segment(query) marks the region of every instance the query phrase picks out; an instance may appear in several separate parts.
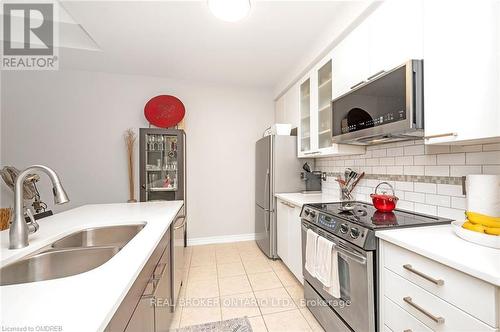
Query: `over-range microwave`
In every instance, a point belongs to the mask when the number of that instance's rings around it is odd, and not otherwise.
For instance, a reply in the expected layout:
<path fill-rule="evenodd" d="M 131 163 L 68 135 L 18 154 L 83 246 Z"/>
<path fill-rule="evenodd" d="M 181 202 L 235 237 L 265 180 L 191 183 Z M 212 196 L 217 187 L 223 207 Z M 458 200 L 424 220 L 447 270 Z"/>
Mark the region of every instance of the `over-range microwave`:
<path fill-rule="evenodd" d="M 332 101 L 332 142 L 337 143 L 360 145 L 368 145 L 422 138 L 424 134 L 423 75 L 423 60 L 410 60 L 405 63 L 387 72 L 382 72 L 355 86 L 351 90 Z"/>

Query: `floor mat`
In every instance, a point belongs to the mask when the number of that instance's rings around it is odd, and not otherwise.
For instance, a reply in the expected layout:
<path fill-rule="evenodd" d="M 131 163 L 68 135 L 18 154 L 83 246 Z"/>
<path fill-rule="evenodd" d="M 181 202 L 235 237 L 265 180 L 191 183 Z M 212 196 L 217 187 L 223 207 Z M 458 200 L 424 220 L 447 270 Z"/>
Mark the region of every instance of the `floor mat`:
<path fill-rule="evenodd" d="M 207 323 L 198 325 L 189 326 L 175 330 L 177 332 L 252 332 L 252 329 L 250 323 L 246 317 L 242 317 L 223 321 Z"/>

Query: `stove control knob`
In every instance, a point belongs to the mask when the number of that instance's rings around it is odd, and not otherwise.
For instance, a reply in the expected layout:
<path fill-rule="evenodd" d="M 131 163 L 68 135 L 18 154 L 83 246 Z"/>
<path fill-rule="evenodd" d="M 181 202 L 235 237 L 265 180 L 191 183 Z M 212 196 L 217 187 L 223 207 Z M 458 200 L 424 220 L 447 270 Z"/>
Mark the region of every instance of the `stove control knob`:
<path fill-rule="evenodd" d="M 340 225 L 340 232 L 344 234 L 346 234 L 348 232 L 349 228 L 347 224 L 345 223 L 344 223 Z"/>
<path fill-rule="evenodd" d="M 351 228 L 350 237 L 354 239 L 358 238 L 360 234 L 360 232 L 358 228 Z"/>
<path fill-rule="evenodd" d="M 314 211 L 310 211 L 310 215 L 313 219 L 314 218 L 316 217 L 316 213 Z"/>
<path fill-rule="evenodd" d="M 306 209 L 304 211 L 304 215 L 307 217 L 310 213 L 310 211 Z"/>

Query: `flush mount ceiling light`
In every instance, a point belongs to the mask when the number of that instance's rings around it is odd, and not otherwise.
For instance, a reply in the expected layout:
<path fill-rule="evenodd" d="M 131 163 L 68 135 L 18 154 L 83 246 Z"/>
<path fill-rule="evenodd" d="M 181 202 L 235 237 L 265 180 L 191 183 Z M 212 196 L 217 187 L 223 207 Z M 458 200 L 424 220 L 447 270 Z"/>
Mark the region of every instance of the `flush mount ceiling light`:
<path fill-rule="evenodd" d="M 229 22 L 236 22 L 243 19 L 249 14 L 251 7 L 250 0 L 207 0 L 208 6 L 213 15 L 218 18 L 224 21 Z"/>

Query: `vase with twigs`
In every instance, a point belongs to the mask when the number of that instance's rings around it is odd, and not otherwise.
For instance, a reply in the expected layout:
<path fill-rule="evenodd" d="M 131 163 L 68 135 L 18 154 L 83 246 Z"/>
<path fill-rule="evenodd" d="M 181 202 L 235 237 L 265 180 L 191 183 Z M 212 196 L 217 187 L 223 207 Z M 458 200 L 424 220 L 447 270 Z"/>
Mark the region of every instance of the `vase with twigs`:
<path fill-rule="evenodd" d="M 128 203 L 133 203 L 138 201 L 135 199 L 134 176 L 134 144 L 136 140 L 136 133 L 130 128 L 125 131 L 124 137 L 127 150 L 128 167 L 129 187 L 129 198 Z"/>

